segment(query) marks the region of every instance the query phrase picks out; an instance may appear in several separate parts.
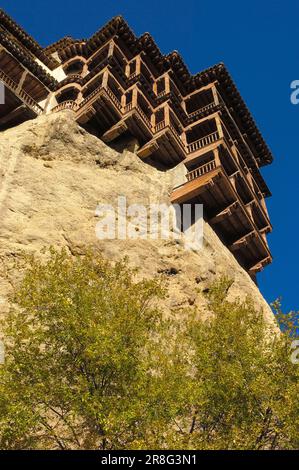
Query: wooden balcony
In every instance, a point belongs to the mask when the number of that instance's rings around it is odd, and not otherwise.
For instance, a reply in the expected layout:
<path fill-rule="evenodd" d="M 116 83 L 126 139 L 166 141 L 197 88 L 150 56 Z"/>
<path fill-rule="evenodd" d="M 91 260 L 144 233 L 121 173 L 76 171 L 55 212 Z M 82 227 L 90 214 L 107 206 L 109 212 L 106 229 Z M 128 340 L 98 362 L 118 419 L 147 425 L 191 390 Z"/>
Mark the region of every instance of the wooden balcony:
<path fill-rule="evenodd" d="M 187 145 L 187 150 L 188 154 L 191 154 L 208 146 L 214 143 L 220 139 L 219 133 L 220 132 L 216 131 L 195 141 Z"/>
<path fill-rule="evenodd" d="M 162 121 L 152 128 L 153 138 L 138 151 L 138 156 L 143 159 L 150 157 L 153 161 L 162 162 L 167 166 L 174 166 L 184 159 L 186 155 L 186 148 L 175 127 L 171 123 L 167 124 L 166 121 Z"/>
<path fill-rule="evenodd" d="M 132 102 L 125 106 L 124 113 L 127 118 L 131 116 L 135 119 L 136 118 L 138 122 L 140 122 L 143 127 L 145 127 L 145 131 L 150 133 L 151 135 L 152 131 L 152 125 L 150 120 L 143 110 L 142 109 L 141 107 L 137 102 L 134 106 Z"/>
<path fill-rule="evenodd" d="M 42 113 L 43 109 L 30 95 L 23 90 L 21 84 L 18 84 L 0 69 L 0 81 L 5 85 L 5 103 L 1 105 L 0 114 L 0 128 L 3 129 L 7 128 L 33 118 Z"/>
<path fill-rule="evenodd" d="M 92 120 L 96 123 L 98 130 L 104 132 L 117 122 L 122 118 L 122 107 L 121 103 L 114 93 L 109 87 L 108 85 L 104 86 L 101 85 L 97 88 L 78 105 L 73 107 L 76 112 L 76 118 L 79 123 L 83 125 Z"/>
<path fill-rule="evenodd" d="M 215 160 L 211 160 L 189 172 L 186 176 L 187 181 L 179 187 L 174 190 L 171 196 L 171 202 L 176 204 L 193 203 L 199 203 L 203 204 L 205 217 L 208 222 L 214 229 L 225 244 L 233 253 L 240 263 L 248 272 L 253 277 L 267 264 L 271 262 L 272 258 L 264 234 L 272 230 L 269 220 L 265 218 L 265 223 L 263 228 L 258 227 L 252 215 L 250 204 L 244 204 L 237 191 L 234 182 L 235 176 L 228 176 L 221 164 L 217 163 Z"/>

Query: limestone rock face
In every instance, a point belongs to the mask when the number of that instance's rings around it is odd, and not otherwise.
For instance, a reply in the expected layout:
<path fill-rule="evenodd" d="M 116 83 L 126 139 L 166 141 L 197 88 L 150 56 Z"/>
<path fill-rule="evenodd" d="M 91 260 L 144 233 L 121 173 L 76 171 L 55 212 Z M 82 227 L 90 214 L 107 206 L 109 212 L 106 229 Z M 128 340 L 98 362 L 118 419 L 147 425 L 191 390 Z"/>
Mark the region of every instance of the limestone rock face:
<path fill-rule="evenodd" d="M 169 295 L 164 308 L 178 313 L 187 306 L 197 305 L 203 313 L 207 307 L 203 293 L 214 279 L 224 274 L 235 280 L 229 291 L 229 298 L 252 296 L 257 307 L 262 309 L 269 322 L 273 322 L 273 314 L 256 286 L 208 224 L 204 224 L 204 248 L 197 252 L 187 250 L 181 241 L 171 240 L 99 240 L 96 236 L 96 208 L 99 203 L 117 205 L 119 196 L 126 196 L 128 204 L 142 204 L 147 207 L 153 203 L 167 203 L 179 169 L 161 172 L 141 161 L 136 154 L 126 150 L 120 153 L 112 149 L 97 138 L 89 134 L 75 122 L 71 110 L 47 116 L 42 116 L 0 134 L 0 261 L 3 265 L 23 252 L 39 252 L 44 246 L 68 247 L 72 253 L 80 253 L 85 245 L 95 245 L 101 250 L 104 256 L 116 260 L 127 255 L 130 265 L 139 267 L 143 276 L 151 276 L 164 272 L 168 278 Z M 0 269 L 0 307 L 3 314 L 7 306 L 6 298 L 11 286 Z"/>

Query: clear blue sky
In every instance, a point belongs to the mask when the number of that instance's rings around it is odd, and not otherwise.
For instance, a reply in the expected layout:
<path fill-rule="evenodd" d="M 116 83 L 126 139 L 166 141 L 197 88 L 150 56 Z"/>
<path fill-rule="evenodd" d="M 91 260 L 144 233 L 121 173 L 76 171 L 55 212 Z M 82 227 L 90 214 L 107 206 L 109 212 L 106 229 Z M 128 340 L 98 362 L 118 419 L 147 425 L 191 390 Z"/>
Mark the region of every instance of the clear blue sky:
<path fill-rule="evenodd" d="M 176 49 L 182 54 L 191 72 L 195 73 L 220 61 L 225 62 L 259 126 L 275 157 L 274 165 L 264 168 L 263 174 L 273 194 L 268 204 L 274 231 L 269 238 L 274 260 L 273 264 L 265 269 L 258 277 L 261 290 L 269 302 L 280 296 L 282 297 L 284 310 L 299 309 L 299 287 L 297 283 L 297 269 L 299 265 L 299 255 L 297 243 L 299 227 L 297 202 L 298 192 L 299 157 L 298 153 L 299 105 L 295 106 L 290 103 L 290 82 L 299 78 L 298 38 L 299 34 L 299 2 L 295 0 L 252 0 L 248 2 L 215 0 L 210 2 L 199 0 L 99 0 L 13 0 L 1 0 L 1 6 L 44 46 L 68 35 L 80 38 L 88 37 L 113 16 L 119 14 L 123 15 L 137 35 L 147 31 L 152 34 L 164 54 Z"/>

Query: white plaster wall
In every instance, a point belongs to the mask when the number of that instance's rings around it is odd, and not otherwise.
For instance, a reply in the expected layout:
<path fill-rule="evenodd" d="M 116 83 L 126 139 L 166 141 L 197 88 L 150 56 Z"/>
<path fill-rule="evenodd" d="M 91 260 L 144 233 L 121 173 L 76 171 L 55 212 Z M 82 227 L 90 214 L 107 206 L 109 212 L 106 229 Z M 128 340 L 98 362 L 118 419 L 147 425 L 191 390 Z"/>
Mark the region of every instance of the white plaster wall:
<path fill-rule="evenodd" d="M 36 59 L 36 62 L 49 74 L 59 82 L 63 80 L 66 76 L 65 72 L 63 70 L 62 66 L 57 67 L 54 71 L 51 70 L 43 63 L 38 59 Z"/>

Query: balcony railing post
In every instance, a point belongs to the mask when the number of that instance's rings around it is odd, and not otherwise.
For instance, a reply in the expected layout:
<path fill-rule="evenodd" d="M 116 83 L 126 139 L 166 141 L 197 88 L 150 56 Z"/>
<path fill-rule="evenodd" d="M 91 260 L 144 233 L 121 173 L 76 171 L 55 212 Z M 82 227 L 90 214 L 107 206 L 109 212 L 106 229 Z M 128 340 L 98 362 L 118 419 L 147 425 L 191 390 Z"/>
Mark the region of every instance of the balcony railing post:
<path fill-rule="evenodd" d="M 153 129 L 155 129 L 156 123 L 156 117 L 155 113 L 152 113 L 151 116 L 151 125 Z"/>
<path fill-rule="evenodd" d="M 136 75 L 139 75 L 141 72 L 141 57 L 139 54 L 136 59 Z"/>
<path fill-rule="evenodd" d="M 217 149 L 214 149 L 213 154 L 214 152 L 214 158 L 217 166 L 220 166 L 221 164 L 221 162 L 219 152 L 219 148 L 215 148 Z"/>
<path fill-rule="evenodd" d="M 217 127 L 218 135 L 219 133 L 219 137 L 221 140 L 224 136 L 223 130 L 220 118 L 218 114 L 217 114 L 215 118 L 216 123 Z"/>
<path fill-rule="evenodd" d="M 213 84 L 212 89 L 213 97 L 215 105 L 219 105 L 220 104 L 219 95 L 215 84 Z"/>
<path fill-rule="evenodd" d="M 137 106 L 138 102 L 138 91 L 136 85 L 133 89 L 132 94 L 132 106 L 135 107 Z"/>
<path fill-rule="evenodd" d="M 166 94 L 170 93 L 171 89 L 170 80 L 170 78 L 168 74 L 165 77 L 165 90 Z"/>
<path fill-rule="evenodd" d="M 108 85 L 109 75 L 109 74 L 108 70 L 105 70 L 103 74 L 103 76 L 102 87 L 106 89 Z"/>
<path fill-rule="evenodd" d="M 125 111 L 126 105 L 126 95 L 124 94 L 122 94 L 121 99 L 122 113 L 126 112 Z"/>

